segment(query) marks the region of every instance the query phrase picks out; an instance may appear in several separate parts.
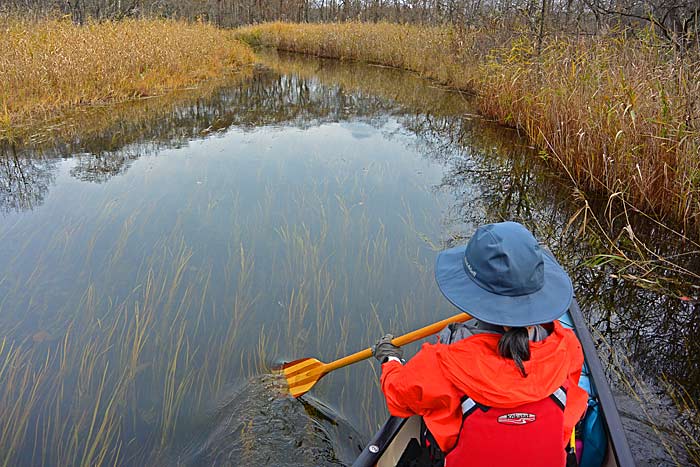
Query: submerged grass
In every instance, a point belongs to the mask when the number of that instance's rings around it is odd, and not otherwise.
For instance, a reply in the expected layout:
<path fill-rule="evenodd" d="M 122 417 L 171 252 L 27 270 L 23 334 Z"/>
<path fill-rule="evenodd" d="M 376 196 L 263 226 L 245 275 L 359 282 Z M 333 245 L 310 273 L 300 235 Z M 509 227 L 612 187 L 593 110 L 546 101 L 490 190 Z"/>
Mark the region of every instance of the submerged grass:
<path fill-rule="evenodd" d="M 662 380 L 665 389 L 672 399 L 675 405 L 685 417 L 678 419 L 674 419 L 673 423 L 678 432 L 682 434 L 685 441 L 683 445 L 691 462 L 695 465 L 700 465 L 700 407 L 695 399 L 683 388 L 671 381 L 664 376 Z"/>
<path fill-rule="evenodd" d="M 143 202 L 139 189 L 154 176 L 132 170 L 116 183 L 124 183 L 121 199 L 106 196 L 90 210 L 86 198 L 75 203 L 86 208 L 65 210 L 58 226 L 49 229 L 30 222 L 0 228 L 9 245 L 7 274 L 0 282 L 7 294 L 0 302 L 0 326 L 8 335 L 0 343 L 0 460 L 9 465 L 25 462 L 34 465 L 168 465 L 167 450 L 184 438 L 193 439 L 192 420 L 213 409 L 227 389 L 247 375 L 260 373 L 281 358 L 317 357 L 326 362 L 371 345 L 384 332 L 404 333 L 449 313 L 432 280 L 433 252 L 441 232 L 433 203 L 423 208 L 408 198 L 389 213 L 382 207 L 389 198 L 382 188 L 422 182 L 381 157 L 343 167 L 334 178 L 319 177 L 314 163 L 327 162 L 328 155 L 309 152 L 304 159 L 312 170 L 299 170 L 281 155 L 260 158 L 256 176 L 228 158 L 226 183 L 205 177 L 184 178 Z M 313 391 L 324 399 L 336 403 L 362 432 L 372 433 L 385 416 L 385 407 L 377 386 L 378 377 L 375 362 L 366 362 L 331 373 Z M 70 278 L 69 298 L 65 298 L 55 277 Z M 299 173 L 291 186 L 277 175 Z M 365 154 L 361 140 L 355 140 L 355 158 Z M 394 97 L 417 99 L 410 93 L 394 89 Z M 243 426 L 241 437 L 247 444 L 255 442 Z M 392 85 L 371 87 L 389 96 Z M 250 148 L 268 144 L 269 138 L 259 138 Z M 341 87 L 353 82 L 351 75 L 339 81 Z M 41 337 L 38 330 L 47 329 L 52 338 Z M 196 172 L 200 163 L 186 166 Z M 25 271 L 20 265 L 36 263 Z M 241 131 L 241 138 L 255 136 Z M 185 200 L 178 197 L 191 189 Z"/>
<path fill-rule="evenodd" d="M 616 351 L 606 337 L 596 332 L 596 339 L 600 352 L 608 355 L 610 360 L 609 369 L 612 377 L 621 391 L 628 399 L 620 395 L 621 413 L 628 409 L 630 401 L 639 409 L 635 415 L 629 415 L 625 421 L 626 427 L 632 434 L 637 435 L 640 430 L 636 424 L 642 424 L 652 430 L 656 441 L 661 445 L 670 462 L 676 465 L 697 465 L 700 460 L 700 446 L 698 428 L 698 404 L 678 385 L 669 380 L 662 372 L 658 381 L 653 386 L 646 382 L 631 363 L 627 355 Z"/>
<path fill-rule="evenodd" d="M 327 57 L 365 61 L 410 70 L 449 86 L 478 93 L 480 110 L 486 115 L 523 130 L 539 148 L 542 157 L 560 165 L 585 192 L 619 196 L 627 203 L 661 221 L 672 223 L 695 235 L 700 228 L 700 57 L 692 54 L 681 54 L 668 47 L 649 32 L 642 38 L 630 38 L 621 33 L 590 38 L 570 37 L 549 37 L 541 44 L 529 34 L 505 33 L 497 28 L 486 30 L 463 30 L 446 27 L 425 27 L 381 23 L 307 24 L 270 23 L 238 29 L 238 37 L 252 44 Z"/>
<path fill-rule="evenodd" d="M 252 50 L 232 37 L 232 33 L 204 24 L 195 24 L 165 20 L 127 20 L 116 22 L 89 23 L 83 27 L 66 20 L 33 21 L 15 18 L 0 17 L 0 74 L 3 78 L 0 82 L 0 137 L 10 137 L 17 127 L 51 118 L 61 111 L 78 106 L 108 103 L 156 95 L 175 89 L 191 86 L 238 69 L 253 62 Z"/>
<path fill-rule="evenodd" d="M 168 201 L 191 187 L 186 181 L 167 196 L 142 203 L 105 197 L 91 209 L 67 211 L 58 228 L 36 230 L 36 224 L 3 225 L 0 234 L 25 239 L 15 248 L 1 252 L 8 257 L 0 323 L 7 334 L 0 346 L 0 464 L 113 465 L 169 465 L 168 456 L 184 436 L 191 440 L 193 421 L 212 411 L 226 390 L 249 375 L 264 372 L 281 358 L 313 356 L 329 361 L 368 346 L 378 334 L 375 315 L 383 310 L 400 317 L 401 327 L 393 317 L 391 329 L 406 329 L 427 321 L 416 310 L 435 310 L 436 293 L 422 287 L 406 292 L 398 279 L 388 287 L 384 279 L 404 276 L 423 249 L 412 231 L 392 230 L 379 219 L 381 200 L 369 191 L 367 173 L 357 166 L 330 180 L 308 175 L 287 189 L 280 190 L 278 181 L 269 175 L 289 170 L 283 157 L 259 169 L 257 175 L 232 171 L 225 184 L 213 177 L 201 186 L 189 181 L 199 192 L 173 207 Z M 347 391 L 342 404 L 365 433 L 374 430 L 383 417 L 371 363 L 331 374 L 317 390 L 331 401 L 338 401 L 338 383 Z M 371 179 L 378 187 L 406 176 L 385 161 L 371 164 Z M 148 172 L 129 171 L 119 182 L 126 183 L 124 196 L 151 178 Z M 69 294 L 57 296 L 55 277 L 71 277 Z M 251 192 L 230 187 L 251 179 Z M 404 212 L 402 219 L 413 219 L 415 214 Z M 420 284 L 432 284 L 429 278 L 421 278 Z"/>

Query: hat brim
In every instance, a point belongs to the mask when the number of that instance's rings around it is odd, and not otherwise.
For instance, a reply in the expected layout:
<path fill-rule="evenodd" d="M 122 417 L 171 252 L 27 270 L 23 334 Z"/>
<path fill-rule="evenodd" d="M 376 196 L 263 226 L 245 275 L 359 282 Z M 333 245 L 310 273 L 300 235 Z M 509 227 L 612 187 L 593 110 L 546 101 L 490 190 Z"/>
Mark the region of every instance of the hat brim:
<path fill-rule="evenodd" d="M 539 291 L 530 294 L 518 296 L 499 295 L 488 291 L 479 286 L 466 271 L 463 264 L 466 246 L 459 246 L 441 252 L 437 257 L 435 275 L 438 286 L 443 294 L 454 306 L 473 317 L 490 324 L 519 327 L 547 323 L 557 319 L 569 309 L 573 296 L 573 286 L 568 275 L 554 258 L 543 252 L 544 270 L 544 285 Z"/>

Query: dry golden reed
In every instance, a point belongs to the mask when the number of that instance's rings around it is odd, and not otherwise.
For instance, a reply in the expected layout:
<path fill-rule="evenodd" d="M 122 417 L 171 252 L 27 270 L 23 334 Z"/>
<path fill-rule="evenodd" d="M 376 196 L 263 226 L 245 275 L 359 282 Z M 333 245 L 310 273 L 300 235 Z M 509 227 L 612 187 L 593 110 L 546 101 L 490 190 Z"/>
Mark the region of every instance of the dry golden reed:
<path fill-rule="evenodd" d="M 252 45 L 272 46 L 280 50 L 306 53 L 322 57 L 356 60 L 390 66 L 418 72 L 423 76 L 460 88 L 471 88 L 476 75 L 465 70 L 465 66 L 473 61 L 473 48 L 464 42 L 464 34 L 447 27 L 433 27 L 379 23 L 298 24 L 278 22 L 239 28 L 236 35 Z M 471 39 L 469 45 L 476 44 Z"/>
<path fill-rule="evenodd" d="M 61 110 L 81 105 L 107 103 L 160 94 L 169 90 L 191 86 L 205 80 L 239 68 L 253 62 L 253 53 L 248 47 L 234 39 L 231 33 L 205 24 L 193 24 L 164 20 L 128 20 L 117 22 L 90 23 L 84 26 L 78 26 L 66 20 L 49 20 L 37 22 L 12 18 L 0 18 L 0 77 L 0 131 L 55 116 Z"/>
<path fill-rule="evenodd" d="M 559 164 L 583 190 L 621 199 L 658 219 L 696 233 L 700 225 L 700 58 L 696 55 L 681 55 L 668 47 L 650 33 L 641 38 L 630 39 L 621 34 L 584 38 L 546 38 L 542 44 L 528 34 L 506 34 L 501 31 L 458 30 L 448 27 L 424 27 L 383 23 L 375 24 L 356 23 L 311 25 L 268 23 L 239 29 L 238 36 L 250 43 L 321 56 L 370 62 L 406 69 L 456 88 L 478 92 L 481 112 L 508 125 L 520 127 L 541 150 L 543 157 Z"/>
<path fill-rule="evenodd" d="M 496 50 L 482 68 L 488 73 L 481 86 L 485 94 L 480 104 L 483 111 L 507 123 L 521 127 L 545 154 L 558 160 L 585 191 L 601 191 L 610 196 L 621 195 L 627 202 L 660 220 L 679 224 L 684 228 L 697 231 L 700 221 L 700 90 L 700 62 L 697 58 L 681 57 L 652 37 L 642 40 L 632 40 L 620 36 L 595 39 L 558 39 L 546 41 L 538 58 L 533 42 L 519 39 L 508 49 Z"/>

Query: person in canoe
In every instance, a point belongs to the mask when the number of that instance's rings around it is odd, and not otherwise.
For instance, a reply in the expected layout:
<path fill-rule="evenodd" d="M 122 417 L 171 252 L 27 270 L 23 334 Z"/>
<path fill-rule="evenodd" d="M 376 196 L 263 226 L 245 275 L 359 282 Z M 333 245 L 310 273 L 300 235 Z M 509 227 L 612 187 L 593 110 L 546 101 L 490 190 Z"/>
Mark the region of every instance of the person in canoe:
<path fill-rule="evenodd" d="M 373 348 L 373 356 L 382 363 L 381 386 L 390 414 L 401 417 L 420 415 L 446 457 L 445 466 L 499 466 L 503 465 L 562 466 L 566 464 L 566 448 L 573 428 L 585 411 L 588 395 L 578 384 L 584 359 L 580 344 L 573 331 L 563 328 L 557 320 L 568 308 L 574 295 L 571 280 L 561 266 L 541 249 L 533 235 L 520 223 L 505 222 L 480 226 L 466 245 L 445 250 L 438 255 L 436 266 L 436 280 L 441 291 L 452 304 L 474 318 L 462 324 L 453 324 L 441 332 L 437 344 L 425 343 L 416 355 L 404 364 L 401 349 L 392 345 L 390 334 L 381 338 Z"/>

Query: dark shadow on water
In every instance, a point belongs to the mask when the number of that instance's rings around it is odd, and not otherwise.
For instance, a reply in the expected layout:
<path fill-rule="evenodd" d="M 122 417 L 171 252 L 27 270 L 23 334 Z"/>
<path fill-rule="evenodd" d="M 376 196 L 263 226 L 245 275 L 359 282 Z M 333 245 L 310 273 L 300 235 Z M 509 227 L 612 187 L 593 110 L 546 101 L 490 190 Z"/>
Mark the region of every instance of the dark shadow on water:
<path fill-rule="evenodd" d="M 284 379 L 278 375 L 262 375 L 250 379 L 232 395 L 222 402 L 207 421 L 187 435 L 190 440 L 182 450 L 168 455 L 165 463 L 189 466 L 236 466 L 240 465 L 293 467 L 302 466 L 328 466 L 349 465 L 363 448 L 365 439 L 358 433 L 332 409 L 309 394 L 297 400 L 288 395 Z"/>

